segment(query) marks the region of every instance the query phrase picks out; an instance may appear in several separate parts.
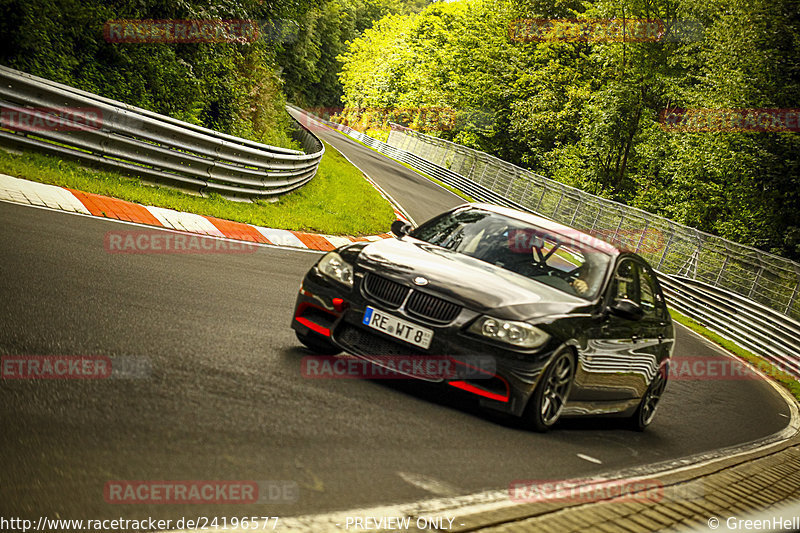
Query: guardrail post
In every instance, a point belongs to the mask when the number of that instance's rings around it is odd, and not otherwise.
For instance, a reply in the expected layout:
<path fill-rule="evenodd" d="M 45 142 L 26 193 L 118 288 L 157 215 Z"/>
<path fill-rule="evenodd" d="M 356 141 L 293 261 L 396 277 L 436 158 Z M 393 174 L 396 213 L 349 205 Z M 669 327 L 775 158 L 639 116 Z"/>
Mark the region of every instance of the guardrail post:
<path fill-rule="evenodd" d="M 797 295 L 798 291 L 798 287 L 800 286 L 800 282 L 796 282 L 792 294 L 784 312 L 785 314 L 789 315 Z"/>
<path fill-rule="evenodd" d="M 484 167 L 480 177 L 476 180 L 479 184 L 483 184 L 482 182 L 485 174 L 488 168 L 488 164 L 484 161 L 480 161 L 484 164 Z"/>
<path fill-rule="evenodd" d="M 664 262 L 669 251 L 670 246 L 675 237 L 676 233 L 675 229 L 670 226 L 670 234 L 661 257 L 657 266 L 656 269 L 660 271 Z"/>
<path fill-rule="evenodd" d="M 545 195 L 548 189 L 547 189 L 546 185 L 542 185 L 542 193 L 536 207 L 535 211 L 540 212 L 540 208 L 543 201 Z"/>
<path fill-rule="evenodd" d="M 470 168 L 465 176 L 470 179 L 474 180 L 475 181 L 473 177 L 474 175 L 474 170 L 477 163 L 477 157 L 473 155 L 472 158 L 472 163 L 470 166 Z"/>
<path fill-rule="evenodd" d="M 525 199 L 530 187 L 530 180 L 527 179 L 523 177 L 520 177 L 520 179 L 523 179 L 525 183 L 525 187 L 519 199 L 519 202 L 522 203 Z"/>
<path fill-rule="evenodd" d="M 649 226 L 649 221 L 645 220 L 645 225 L 643 231 L 642 229 L 642 234 L 637 244 L 635 251 L 635 253 L 638 253 L 642 243 L 645 237 L 647 230 Z"/>
<path fill-rule="evenodd" d="M 718 286 L 722 275 L 728 263 L 729 259 L 729 255 L 726 254 L 725 257 L 723 264 L 719 271 L 716 279 L 714 283 L 714 286 Z"/>
<path fill-rule="evenodd" d="M 590 231 L 591 232 L 593 232 L 596 228 L 597 221 L 598 221 L 601 210 L 599 209 L 597 209 L 595 217 L 594 217 Z"/>
<path fill-rule="evenodd" d="M 507 197 L 513 200 L 515 199 L 512 196 L 513 189 L 516 179 L 516 174 L 512 168 L 512 171 L 509 180 L 509 184 L 506 190 L 505 195 Z"/>
<path fill-rule="evenodd" d="M 575 218 L 576 220 L 581 205 L 580 201 L 578 201 L 576 207 L 569 225 L 574 227 Z"/>
<path fill-rule="evenodd" d="M 556 206 L 552 214 L 553 219 L 555 220 L 555 219 L 564 197 L 566 193 L 564 189 L 561 189 L 561 196 L 560 196 Z"/>
<path fill-rule="evenodd" d="M 494 179 L 491 186 L 489 186 L 489 189 L 495 192 L 499 192 L 497 186 L 500 176 L 500 170 L 493 167 L 494 172 L 495 170 Z"/>
<path fill-rule="evenodd" d="M 614 234 L 611 240 L 612 244 L 616 242 L 617 242 L 617 237 L 621 228 L 625 216 L 624 212 L 621 212 L 619 222 Z"/>
<path fill-rule="evenodd" d="M 753 283 L 748 293 L 748 298 L 752 298 L 752 296 L 760 280 L 760 278 L 764 269 L 763 266 L 759 266 L 759 269 L 757 273 Z"/>

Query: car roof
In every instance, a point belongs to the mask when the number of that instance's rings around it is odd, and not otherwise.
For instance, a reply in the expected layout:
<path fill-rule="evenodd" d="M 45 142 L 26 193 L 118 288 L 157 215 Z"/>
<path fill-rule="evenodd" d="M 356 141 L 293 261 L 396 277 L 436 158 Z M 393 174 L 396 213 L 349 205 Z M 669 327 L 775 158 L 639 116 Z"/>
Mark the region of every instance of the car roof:
<path fill-rule="evenodd" d="M 466 207 L 472 207 L 492 212 L 532 224 L 550 232 L 557 234 L 566 235 L 578 235 L 581 242 L 598 250 L 616 256 L 623 253 L 619 248 L 603 240 L 593 236 L 583 231 L 553 221 L 532 213 L 485 203 L 475 202 L 464 204 L 454 209 L 460 209 Z"/>

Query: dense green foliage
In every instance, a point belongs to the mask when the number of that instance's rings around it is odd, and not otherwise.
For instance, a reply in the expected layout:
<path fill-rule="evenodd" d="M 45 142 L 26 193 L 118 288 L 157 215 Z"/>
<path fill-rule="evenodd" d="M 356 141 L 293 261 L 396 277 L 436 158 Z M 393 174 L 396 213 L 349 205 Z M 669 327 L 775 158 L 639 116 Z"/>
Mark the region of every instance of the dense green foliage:
<path fill-rule="evenodd" d="M 489 152 L 563 182 L 660 214 L 706 231 L 798 259 L 800 249 L 800 133 L 760 132 L 669 132 L 659 127 L 659 113 L 666 108 L 791 108 L 800 106 L 800 7 L 796 0 L 597 0 L 591 2 L 539 0 L 523 4 L 506 0 L 464 0 L 431 5 L 419 14 L 386 16 L 352 43 L 341 57 L 345 105 L 355 108 L 451 107 L 456 110 L 455 127 L 431 133 Z M 704 27 L 701 37 L 648 42 L 524 41 L 512 38 L 509 25 L 523 18 L 609 19 L 635 18 L 692 21 Z"/>
<path fill-rule="evenodd" d="M 325 0 L 306 12 L 285 33 L 278 59 L 283 70 L 282 74 L 286 82 L 286 93 L 290 100 L 305 107 L 314 106 L 337 108 L 341 106 L 342 89 L 338 74 L 341 69 L 341 62 L 338 58 L 346 49 L 348 43 L 357 37 L 377 20 L 386 15 L 417 13 L 433 0 Z"/>
<path fill-rule="evenodd" d="M 283 109 L 280 81 L 275 72 L 275 41 L 263 38 L 252 42 L 160 43 L 112 43 L 105 39 L 103 29 L 106 21 L 148 19 L 219 20 L 242 19 L 259 21 L 259 25 L 269 31 L 271 21 L 300 16 L 308 9 L 309 1 L 260 2 L 255 0 L 239 0 L 212 5 L 194 0 L 175 2 L 149 2 L 86 0 L 0 0 L 0 32 L 4 40 L 0 58 L 1 64 L 174 117 L 228 133 L 245 136 L 271 144 L 286 145 L 291 142 L 287 134 L 289 119 Z"/>
<path fill-rule="evenodd" d="M 340 106 L 342 90 L 337 74 L 342 66 L 337 59 L 348 43 L 385 14 L 418 12 L 433 0 L 233 0 L 210 4 L 196 0 L 178 2 L 115 0 L 0 0 L 0 30 L 5 42 L 0 54 L 1 64 L 217 130 L 254 139 L 270 144 L 291 145 L 287 133 L 290 120 L 283 110 L 286 92 L 296 104 L 318 106 Z M 260 38 L 249 42 L 163 43 L 109 43 L 103 33 L 105 23 L 119 20 L 248 20 L 257 22 Z"/>

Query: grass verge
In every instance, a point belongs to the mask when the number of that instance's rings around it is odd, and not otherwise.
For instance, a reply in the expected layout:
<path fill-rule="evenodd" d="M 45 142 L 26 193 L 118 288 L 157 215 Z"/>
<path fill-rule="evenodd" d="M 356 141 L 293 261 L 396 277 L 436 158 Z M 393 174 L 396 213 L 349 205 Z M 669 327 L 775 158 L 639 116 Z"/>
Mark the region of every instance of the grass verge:
<path fill-rule="evenodd" d="M 800 402 L 800 382 L 791 375 L 783 371 L 763 358 L 739 346 L 733 342 L 724 338 L 703 326 L 693 319 L 682 314 L 674 309 L 670 309 L 670 314 L 675 321 L 707 338 L 738 357 L 750 363 L 756 368 L 779 383 L 785 388 Z"/>
<path fill-rule="evenodd" d="M 137 178 L 84 167 L 78 163 L 43 154 L 30 153 L 16 154 L 0 149 L 0 173 L 35 181 L 108 196 L 146 205 L 161 207 L 273 228 L 354 236 L 368 235 L 386 232 L 394 219 L 393 209 L 363 177 L 360 171 L 328 144 L 316 177 L 299 190 L 284 196 L 274 203 L 259 201 L 254 203 L 234 202 L 215 194 L 205 197 L 195 196 L 165 187 L 150 186 Z"/>

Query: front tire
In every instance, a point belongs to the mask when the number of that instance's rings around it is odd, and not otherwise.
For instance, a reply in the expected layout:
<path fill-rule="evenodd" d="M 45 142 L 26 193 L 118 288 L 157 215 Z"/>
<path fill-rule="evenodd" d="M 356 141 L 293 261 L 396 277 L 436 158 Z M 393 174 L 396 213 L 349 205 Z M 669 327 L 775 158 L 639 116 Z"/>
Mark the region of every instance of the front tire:
<path fill-rule="evenodd" d="M 342 350 L 324 337 L 315 333 L 311 332 L 305 334 L 295 331 L 298 340 L 311 351 L 323 355 L 334 355 L 339 354 Z"/>
<path fill-rule="evenodd" d="M 629 420 L 631 428 L 637 431 L 644 431 L 646 427 L 650 425 L 655 415 L 657 408 L 666 386 L 667 382 L 667 370 L 663 366 L 654 377 L 635 412 Z"/>
<path fill-rule="evenodd" d="M 540 379 L 530 399 L 522 416 L 524 425 L 538 432 L 547 432 L 558 420 L 569 395 L 574 380 L 576 365 L 574 356 L 570 349 L 564 349 L 556 354 L 548 365 Z"/>

